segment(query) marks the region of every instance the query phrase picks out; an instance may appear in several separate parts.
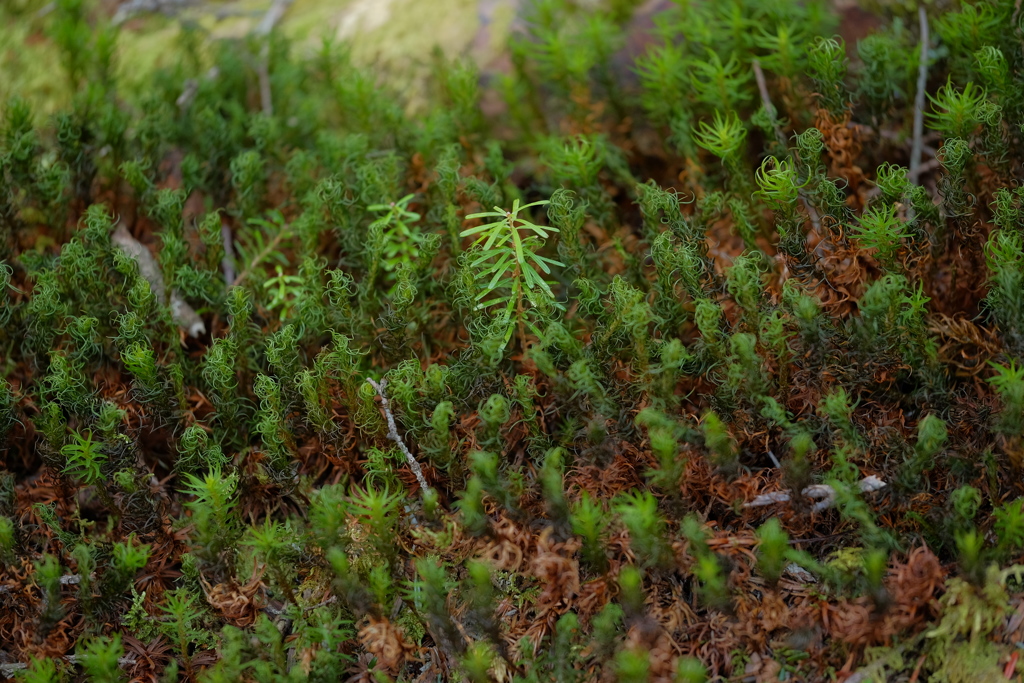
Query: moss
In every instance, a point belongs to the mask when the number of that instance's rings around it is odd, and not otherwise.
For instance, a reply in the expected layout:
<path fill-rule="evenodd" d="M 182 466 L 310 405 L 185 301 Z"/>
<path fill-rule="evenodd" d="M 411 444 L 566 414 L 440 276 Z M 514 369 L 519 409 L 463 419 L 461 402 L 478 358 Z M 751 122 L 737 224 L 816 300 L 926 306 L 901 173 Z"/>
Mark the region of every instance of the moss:
<path fill-rule="evenodd" d="M 223 682 L 419 678 L 589 682 L 608 678 L 695 681 L 784 672 L 822 681 L 858 661 L 875 680 L 993 678 L 1008 662 L 1018 635 L 1006 632 L 1008 609 L 1022 599 L 1024 423 L 1024 239 L 1022 46 L 1009 31 L 1010 3 L 933 7 L 927 112 L 914 112 L 910 92 L 919 28 L 882 15 L 883 33 L 854 47 L 831 35 L 836 19 L 827 3 L 645 3 L 658 14 L 630 19 L 637 2 L 296 2 L 271 37 L 251 36 L 266 0 L 216 6 L 237 13 L 218 21 L 205 6 L 175 19 L 136 17 L 111 34 L 99 3 L 58 0 L 44 17 L 37 2 L 0 5 L 0 84 L 0 247 L 0 632 L 20 634 L 4 656 L 79 653 L 85 676 L 111 681 L 126 647 L 136 678 Z M 927 164 L 904 169 L 915 114 L 925 113 Z"/>

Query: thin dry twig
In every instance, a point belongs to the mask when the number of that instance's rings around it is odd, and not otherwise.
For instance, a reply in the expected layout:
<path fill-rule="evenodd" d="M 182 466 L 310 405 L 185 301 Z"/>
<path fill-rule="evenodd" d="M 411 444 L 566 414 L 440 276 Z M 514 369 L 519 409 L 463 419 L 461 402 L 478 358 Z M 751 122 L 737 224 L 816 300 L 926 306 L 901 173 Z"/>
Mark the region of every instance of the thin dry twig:
<path fill-rule="evenodd" d="M 765 77 L 759 61 L 754 58 L 752 65 L 762 102 L 772 122 L 777 141 L 784 149 L 788 147 L 787 139 L 778 122 L 776 111 L 769 94 Z M 803 190 L 799 190 L 799 196 L 815 231 L 820 230 L 820 218 L 816 210 L 808 200 Z"/>
<path fill-rule="evenodd" d="M 188 11 L 211 15 L 219 21 L 229 17 L 257 15 L 261 13 L 245 6 L 246 3 L 237 2 L 224 7 L 223 3 L 206 0 L 128 0 L 119 7 L 112 20 L 116 26 L 140 14 L 153 13 L 160 13 L 170 17 L 181 15 Z M 39 11 L 42 16 L 52 11 L 57 3 L 51 2 Z M 275 24 L 283 12 L 274 8 L 279 4 L 279 0 L 269 8 L 276 13 Z M 294 1 L 286 0 L 284 9 Z M 270 11 L 263 13 L 265 22 Z"/>
<path fill-rule="evenodd" d="M 928 161 L 921 164 L 918 169 L 919 173 L 918 174 L 919 176 L 930 172 L 936 170 L 941 167 L 941 163 L 938 158 L 933 158 Z"/>
<path fill-rule="evenodd" d="M 912 145 L 913 141 L 905 138 L 901 132 L 885 129 L 878 130 L 879 137 L 900 144 L 908 144 Z M 922 143 L 921 148 L 923 154 L 933 157 L 937 156 L 937 149 L 926 143 L 934 136 L 927 135 L 923 135 L 921 139 Z"/>
<path fill-rule="evenodd" d="M 275 250 L 282 240 L 291 235 L 288 226 L 282 226 L 282 228 L 269 244 L 258 254 L 251 261 L 246 267 L 241 274 L 234 278 L 231 284 L 237 286 L 246 279 L 265 258 Z M 228 247 L 229 239 L 225 238 L 225 243 L 226 259 L 229 252 Z M 224 236 L 224 230 L 226 226 L 222 222 L 222 236 Z"/>
<path fill-rule="evenodd" d="M 768 90 L 767 83 L 762 69 L 758 59 L 753 59 L 752 65 L 761 99 L 762 103 L 769 115 L 778 142 L 782 147 L 787 147 L 787 141 L 784 133 L 778 123 L 776 116 L 776 110 L 772 102 Z"/>
<path fill-rule="evenodd" d="M 304 608 L 304 612 L 309 612 L 324 606 L 332 604 L 337 602 L 337 596 L 331 596 L 317 604 L 309 606 Z"/>
<path fill-rule="evenodd" d="M 263 40 L 258 62 L 256 68 L 258 79 L 262 112 L 268 116 L 273 116 L 273 103 L 269 72 L 269 36 L 295 0 L 273 0 L 273 1 L 252 33 Z M 230 261 L 233 257 L 233 243 L 230 228 L 222 221 L 222 237 L 226 254 L 221 266 L 227 283 L 237 285 L 248 275 L 251 268 L 247 268 L 243 273 L 236 278 Z M 277 244 L 281 237 L 279 233 L 269 249 Z M 264 255 L 270 252 L 265 250 Z"/>
<path fill-rule="evenodd" d="M 254 32 L 257 36 L 265 36 L 269 35 L 277 24 L 283 17 L 289 7 L 293 4 L 294 0 L 274 0 L 263 17 L 260 23 L 256 28 Z"/>
<path fill-rule="evenodd" d="M 28 664 L 16 662 L 12 663 L 0 664 L 0 677 L 9 678 L 13 678 L 16 672 L 28 669 Z M 133 655 L 129 655 L 118 659 L 118 664 L 121 668 L 136 663 L 136 657 Z M 78 663 L 78 655 L 70 654 L 61 658 L 73 665 Z"/>
<path fill-rule="evenodd" d="M 78 574 L 62 575 L 59 580 L 59 585 L 78 585 L 81 581 L 81 575 Z M 12 588 L 10 585 L 0 586 L 0 594 L 11 592 Z M 95 574 L 90 574 L 90 578 L 94 578 Z"/>
<path fill-rule="evenodd" d="M 273 116 L 273 108 L 272 93 L 269 74 L 269 36 L 276 25 L 282 18 L 294 0 L 274 0 L 261 21 L 254 31 L 255 35 L 263 38 L 257 69 L 259 83 L 262 111 L 267 116 Z"/>
<path fill-rule="evenodd" d="M 172 291 L 167 298 L 162 274 L 159 266 L 148 249 L 130 234 L 123 224 L 119 224 L 111 237 L 112 241 L 128 256 L 138 264 L 140 274 L 149 284 L 154 294 L 159 301 L 170 304 L 172 318 L 176 324 L 194 338 L 206 332 L 205 324 L 202 319 L 177 291 Z"/>
<path fill-rule="evenodd" d="M 396 423 L 393 414 L 390 409 L 390 404 L 385 392 L 386 386 L 386 379 L 378 383 L 371 378 L 366 379 L 375 390 L 381 399 L 388 426 L 388 438 L 396 443 L 405 456 L 407 461 L 414 473 L 422 489 L 426 491 L 430 488 L 420 466 L 398 433 Z"/>
<path fill-rule="evenodd" d="M 190 78 L 185 81 L 181 94 L 175 102 L 182 114 L 188 110 L 198 93 L 201 83 L 201 79 Z M 220 72 L 219 67 L 213 66 L 207 71 L 202 80 L 214 80 L 218 77 Z"/>
<path fill-rule="evenodd" d="M 908 178 L 913 183 L 918 184 L 920 175 L 922 171 L 921 162 L 923 147 L 923 122 L 928 66 L 929 38 L 929 28 L 927 16 L 924 6 L 920 5 L 918 11 L 921 35 L 920 42 L 920 51 L 917 84 L 914 106 L 913 133 L 913 140 Z"/>
<path fill-rule="evenodd" d="M 139 14 L 157 12 L 169 15 L 194 6 L 200 4 L 201 0 L 130 0 L 119 7 L 113 18 L 113 24 L 118 25 Z"/>
<path fill-rule="evenodd" d="M 235 283 L 236 275 L 234 266 L 235 254 L 231 229 L 227 222 L 222 217 L 221 222 L 221 235 L 223 244 L 224 252 L 221 265 L 226 285 L 230 286 Z"/>
<path fill-rule="evenodd" d="M 273 117 L 273 109 L 272 92 L 269 74 L 269 42 L 264 42 L 260 52 L 259 60 L 257 66 L 257 71 L 259 84 L 262 112 L 269 117 Z"/>
<path fill-rule="evenodd" d="M 832 506 L 835 501 L 836 492 L 831 486 L 822 484 L 807 487 L 800 492 L 805 496 L 819 501 L 812 508 L 812 512 L 819 512 Z M 752 502 L 745 503 L 744 507 L 760 507 L 789 501 L 792 493 L 788 490 L 758 495 Z M 864 478 L 859 482 L 858 487 L 862 493 L 873 492 L 885 487 L 886 483 L 873 474 Z"/>

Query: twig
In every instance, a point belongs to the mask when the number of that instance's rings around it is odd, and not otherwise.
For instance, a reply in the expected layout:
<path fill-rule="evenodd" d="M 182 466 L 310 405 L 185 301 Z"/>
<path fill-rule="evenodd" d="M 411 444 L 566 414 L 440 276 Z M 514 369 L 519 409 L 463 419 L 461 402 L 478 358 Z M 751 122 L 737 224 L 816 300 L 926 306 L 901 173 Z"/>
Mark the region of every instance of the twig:
<path fill-rule="evenodd" d="M 197 95 L 201 81 L 198 79 L 191 78 L 186 80 L 181 94 L 176 101 L 176 104 L 182 113 L 186 112 L 189 108 Z M 206 80 L 215 80 L 219 75 L 219 67 L 213 66 L 208 71 L 203 78 Z"/>
<path fill-rule="evenodd" d="M 304 612 L 308 612 L 327 605 L 335 603 L 337 600 L 337 596 L 331 596 L 317 604 L 309 606 L 304 608 Z"/>
<path fill-rule="evenodd" d="M 816 543 L 830 540 L 841 537 L 849 533 L 844 531 L 827 535 L 808 538 L 804 538 L 790 539 L 788 542 L 789 545 L 798 545 L 803 544 Z"/>
<path fill-rule="evenodd" d="M 885 674 L 886 662 L 891 661 L 886 658 L 879 658 L 874 661 L 858 669 L 845 678 L 844 683 L 865 683 L 876 680 L 888 680 Z M 900 644 L 892 646 L 889 651 L 892 657 L 905 658 L 918 647 L 923 639 L 927 636 L 928 630 L 926 629 Z"/>
<path fill-rule="evenodd" d="M 202 319 L 177 291 L 172 291 L 168 299 L 165 290 L 163 276 L 157 263 L 147 248 L 132 237 L 123 224 L 119 224 L 111 237 L 112 241 L 128 256 L 138 264 L 140 274 L 149 284 L 157 300 L 170 305 L 173 321 L 193 338 L 205 333 L 206 329 Z"/>
<path fill-rule="evenodd" d="M 918 184 L 921 171 L 921 160 L 923 148 L 923 120 L 927 79 L 929 43 L 929 28 L 927 16 L 924 6 L 920 5 L 918 9 L 921 36 L 917 87 L 914 104 L 914 112 L 911 156 L 908 177 L 911 183 Z"/>
<path fill-rule="evenodd" d="M 771 122 L 778 142 L 784 149 L 788 149 L 787 139 L 778 122 L 776 111 L 769 94 L 765 77 L 759 61 L 754 58 L 752 65 L 762 102 Z M 820 218 L 816 210 L 809 201 L 804 191 L 799 189 L 799 196 L 815 231 L 820 232 Z"/>
<path fill-rule="evenodd" d="M 270 243 L 258 254 L 253 259 L 246 267 L 241 274 L 236 277 L 231 283 L 233 285 L 238 285 L 248 277 L 255 268 L 259 264 L 270 254 L 285 237 L 292 236 L 286 225 L 282 228 Z M 225 240 L 226 252 L 227 255 L 227 245 L 229 240 Z M 222 222 L 222 235 L 225 227 Z"/>
<path fill-rule="evenodd" d="M 12 663 L 0 664 L 0 676 L 7 678 L 12 678 L 16 672 L 26 670 L 28 665 L 24 663 L 17 663 Z M 136 663 L 136 657 L 133 655 L 129 655 L 118 659 L 118 665 L 122 667 Z M 66 661 L 74 665 L 78 663 L 78 655 L 71 654 L 61 657 Z"/>
<path fill-rule="evenodd" d="M 921 164 L 919 168 L 919 175 L 927 173 L 937 169 L 941 167 L 941 163 L 938 158 L 933 158 L 928 161 Z"/>
<path fill-rule="evenodd" d="M 221 233 L 224 251 L 224 256 L 222 260 L 222 269 L 226 285 L 230 286 L 235 283 L 236 275 L 234 265 L 235 254 L 233 244 L 233 236 L 229 225 L 221 218 Z"/>
<path fill-rule="evenodd" d="M 263 43 L 261 49 L 257 66 L 262 111 L 267 116 L 273 116 L 272 92 L 269 74 L 269 36 L 294 0 L 274 0 L 261 21 L 254 31 L 255 36 L 263 38 Z"/>
<path fill-rule="evenodd" d="M 425 493 L 430 488 L 420 466 L 399 435 L 394 417 L 390 409 L 390 404 L 385 392 L 387 380 L 383 380 L 379 383 L 369 377 L 367 380 L 380 396 L 389 429 L 387 437 L 396 443 L 405 456 L 408 463 L 415 475 L 419 484 Z"/>
<path fill-rule="evenodd" d="M 882 129 L 877 132 L 881 138 L 895 142 L 906 144 L 907 143 L 912 144 L 912 140 L 904 139 L 901 134 L 891 130 L 886 129 Z M 921 139 L 923 143 L 921 147 L 922 153 L 932 157 L 937 156 L 937 149 L 927 144 L 929 135 L 923 135 Z"/>
<path fill-rule="evenodd" d="M 294 0 L 274 0 L 261 21 L 254 31 L 257 36 L 266 36 L 270 34 L 276 25 L 282 18 Z"/>
<path fill-rule="evenodd" d="M 257 65 L 257 72 L 259 84 L 261 104 L 261 108 L 264 115 L 268 117 L 273 117 L 273 112 L 272 91 L 270 82 L 269 71 L 269 42 L 264 42 L 260 52 L 259 61 Z"/>
<path fill-rule="evenodd" d="M 763 106 L 765 107 L 773 126 L 777 141 L 784 149 L 787 145 L 787 141 L 784 133 L 778 123 L 776 116 L 776 111 L 769 94 L 765 77 L 758 59 L 753 59 L 752 65 Z"/>
<path fill-rule="evenodd" d="M 918 660 L 910 678 L 908 683 L 915 683 L 918 681 L 919 677 L 922 667 L 928 657 L 927 653 L 921 655 Z"/>
<path fill-rule="evenodd" d="M 790 563 L 785 567 L 784 572 L 805 583 L 814 583 L 818 580 L 809 572 L 795 563 Z"/>
<path fill-rule="evenodd" d="M 820 512 L 832 506 L 835 501 L 836 491 L 830 485 L 813 485 L 803 489 L 801 493 L 806 497 L 820 500 L 812 508 L 812 512 Z M 787 490 L 759 495 L 753 501 L 746 503 L 743 507 L 760 507 L 791 500 L 791 492 Z M 873 492 L 885 487 L 886 483 L 873 474 L 859 481 L 858 488 L 862 493 Z"/>
<path fill-rule="evenodd" d="M 170 15 L 176 12 L 190 7 L 199 4 L 200 0 L 130 0 L 119 7 L 112 20 L 115 25 L 119 25 L 128 19 L 138 14 L 150 12 L 158 12 Z"/>
<path fill-rule="evenodd" d="M 67 575 L 62 575 L 59 579 L 59 584 L 63 586 L 70 585 L 77 585 L 81 583 L 81 574 L 69 574 Z M 6 593 L 11 591 L 12 587 L 8 585 L 0 586 L 0 594 Z M 96 574 L 90 574 L 90 579 L 94 579 Z"/>

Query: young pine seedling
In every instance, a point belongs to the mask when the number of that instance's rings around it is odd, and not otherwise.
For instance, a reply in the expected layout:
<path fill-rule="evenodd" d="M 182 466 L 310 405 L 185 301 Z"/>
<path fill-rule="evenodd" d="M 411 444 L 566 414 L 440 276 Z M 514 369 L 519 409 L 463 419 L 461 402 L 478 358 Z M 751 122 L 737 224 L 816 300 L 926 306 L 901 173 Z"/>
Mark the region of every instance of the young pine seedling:
<path fill-rule="evenodd" d="M 746 140 L 746 131 L 742 122 L 734 111 L 724 116 L 716 109 L 712 124 L 701 120 L 699 128 L 693 135 L 697 144 L 721 159 L 728 174 L 730 183 L 742 194 L 748 194 L 749 182 L 741 155 L 741 151 Z"/>
<path fill-rule="evenodd" d="M 419 253 L 419 236 L 410 225 L 420 220 L 421 214 L 408 210 L 408 206 L 415 194 L 408 194 L 400 199 L 386 204 L 376 204 L 366 207 L 370 211 L 382 214 L 370 225 L 371 229 L 378 228 L 383 230 L 385 245 L 383 256 L 386 270 L 392 271 L 401 263 L 414 262 Z"/>
<path fill-rule="evenodd" d="M 874 250 L 876 258 L 889 270 L 894 270 L 898 262 L 898 254 L 902 247 L 902 241 L 910 236 L 907 227 L 896 215 L 896 206 L 875 207 L 866 211 L 861 218 L 859 225 L 855 227 L 855 234 L 861 245 L 865 248 Z"/>
<path fill-rule="evenodd" d="M 475 272 L 478 282 L 484 283 L 477 297 L 477 309 L 491 309 L 497 311 L 497 319 L 504 332 L 503 349 L 518 328 L 521 345 L 525 349 L 526 326 L 539 337 L 540 333 L 533 320 L 537 315 L 525 307 L 530 306 L 540 311 L 564 308 L 555 301 L 550 285 L 540 274 L 551 275 L 551 266 L 561 266 L 565 264 L 537 254 L 550 234 L 559 231 L 555 228 L 536 225 L 520 216 L 520 212 L 531 207 L 549 204 L 547 200 L 521 205 L 516 199 L 510 212 L 494 206 L 494 211 L 471 214 L 466 219 L 484 218 L 495 220 L 461 232 L 463 237 L 476 235 L 475 252 L 471 257 L 470 268 Z"/>
<path fill-rule="evenodd" d="M 270 297 L 268 309 L 272 311 L 280 308 L 280 320 L 285 320 L 289 315 L 294 301 L 299 297 L 304 282 L 302 276 L 286 274 L 279 264 L 275 268 L 276 275 L 267 279 L 263 284 L 263 289 L 267 291 Z"/>
<path fill-rule="evenodd" d="M 102 443 L 94 440 L 91 430 L 87 430 L 84 434 L 76 432 L 72 442 L 61 448 L 61 453 L 67 460 L 63 471 L 86 485 L 98 484 L 103 478 L 101 468 L 106 460 L 106 455 L 101 452 Z"/>

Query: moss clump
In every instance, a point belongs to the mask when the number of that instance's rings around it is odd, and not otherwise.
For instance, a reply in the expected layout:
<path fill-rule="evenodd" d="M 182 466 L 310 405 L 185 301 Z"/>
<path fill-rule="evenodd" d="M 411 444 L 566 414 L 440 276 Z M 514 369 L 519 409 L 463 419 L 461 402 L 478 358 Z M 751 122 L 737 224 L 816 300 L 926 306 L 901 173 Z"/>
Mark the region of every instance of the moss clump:
<path fill-rule="evenodd" d="M 857 665 L 866 677 L 960 681 L 1012 675 L 1024 534 L 1024 382 L 1022 50 L 1013 3 L 977 2 L 907 20 L 900 5 L 873 6 L 874 33 L 854 46 L 832 33 L 847 22 L 824 3 L 688 2 L 660 9 L 641 41 L 632 2 L 541 1 L 525 7 L 508 49 L 509 70 L 492 78 L 443 51 L 432 58 L 422 92 L 402 94 L 394 42 L 429 10 L 395 1 L 375 32 L 379 52 L 330 40 L 309 54 L 297 33 L 203 35 L 162 18 L 143 18 L 169 37 L 156 60 L 134 61 L 129 32 L 81 0 L 58 0 L 44 16 L 31 1 L 3 7 L 1 36 L 46 46 L 0 57 L 0 69 L 26 64 L 25 81 L 10 81 L 0 111 L 0 568 L 0 669 L 31 681 L 143 679 L 215 682 L 304 680 L 703 681 L 713 677 L 820 680 Z M 914 109 L 919 66 L 924 65 L 924 109 Z M 419 52 L 444 36 L 417 31 Z M 384 53 L 377 72 L 358 65 Z"/>

